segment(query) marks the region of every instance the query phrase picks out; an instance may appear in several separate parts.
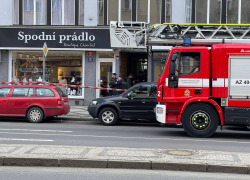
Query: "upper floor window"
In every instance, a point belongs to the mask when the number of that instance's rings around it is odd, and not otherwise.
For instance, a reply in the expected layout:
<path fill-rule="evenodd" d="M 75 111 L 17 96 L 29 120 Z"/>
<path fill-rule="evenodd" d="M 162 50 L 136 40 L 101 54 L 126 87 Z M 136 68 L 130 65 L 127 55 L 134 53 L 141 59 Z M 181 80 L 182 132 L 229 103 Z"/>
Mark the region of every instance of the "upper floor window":
<path fill-rule="evenodd" d="M 80 25 L 84 25 L 84 0 L 79 0 L 79 23 Z"/>
<path fill-rule="evenodd" d="M 51 1 L 52 5 L 52 20 L 51 24 L 54 25 L 74 25 L 75 23 L 75 0 L 53 0 Z"/>
<path fill-rule="evenodd" d="M 172 10 L 171 12 L 172 8 L 171 7 L 172 3 L 171 5 L 171 0 L 165 0 L 165 6 L 166 4 L 165 11 L 165 22 L 168 23 L 166 22 L 171 22 L 171 16 Z"/>
<path fill-rule="evenodd" d="M 250 10 L 249 12 L 250 6 L 250 1 L 248 0 L 241 0 L 241 24 L 249 24 L 250 22 Z"/>
<path fill-rule="evenodd" d="M 103 25 L 104 23 L 104 0 L 98 0 L 98 25 Z"/>
<path fill-rule="evenodd" d="M 19 24 L 19 0 L 14 0 L 14 5 L 13 20 L 13 24 L 15 25 Z"/>
<path fill-rule="evenodd" d="M 192 15 L 192 0 L 186 0 L 186 9 L 185 7 L 186 11 L 185 13 L 186 15 L 186 23 L 191 23 Z"/>
<path fill-rule="evenodd" d="M 131 21 L 132 19 L 132 0 L 121 0 L 121 21 Z"/>
<path fill-rule="evenodd" d="M 195 19 L 196 17 L 195 22 L 198 23 L 207 23 L 207 0 L 202 0 L 204 1 L 196 1 L 195 14 L 196 16 Z"/>
<path fill-rule="evenodd" d="M 235 24 L 239 23 L 238 20 L 238 14 L 239 0 L 227 0 L 226 7 L 227 5 L 226 9 L 227 11 L 226 15 L 227 13 L 227 24 Z"/>
<path fill-rule="evenodd" d="M 160 24 L 161 22 L 161 10 L 162 0 L 151 0 L 150 3 L 150 24 Z"/>
<path fill-rule="evenodd" d="M 222 0 L 210 0 L 210 8 L 209 19 L 209 23 L 221 23 L 221 19 L 222 7 Z"/>
<path fill-rule="evenodd" d="M 108 0 L 108 23 L 109 25 L 110 21 L 118 21 L 118 5 L 119 1 L 117 0 Z"/>
<path fill-rule="evenodd" d="M 137 21 L 148 22 L 148 0 L 137 0 L 136 3 L 137 19 Z"/>
<path fill-rule="evenodd" d="M 46 25 L 46 12 L 47 14 L 46 8 L 47 10 L 46 4 L 46 0 L 24 0 L 23 3 L 23 24 L 26 25 Z"/>

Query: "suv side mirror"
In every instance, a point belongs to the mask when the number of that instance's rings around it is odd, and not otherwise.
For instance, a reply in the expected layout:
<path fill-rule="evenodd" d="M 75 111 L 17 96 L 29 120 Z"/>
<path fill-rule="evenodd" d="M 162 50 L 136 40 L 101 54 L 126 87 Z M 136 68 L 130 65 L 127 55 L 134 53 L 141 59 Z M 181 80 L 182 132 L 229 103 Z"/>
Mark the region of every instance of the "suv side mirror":
<path fill-rule="evenodd" d="M 131 99 L 131 94 L 129 92 L 126 97 L 129 99 Z"/>

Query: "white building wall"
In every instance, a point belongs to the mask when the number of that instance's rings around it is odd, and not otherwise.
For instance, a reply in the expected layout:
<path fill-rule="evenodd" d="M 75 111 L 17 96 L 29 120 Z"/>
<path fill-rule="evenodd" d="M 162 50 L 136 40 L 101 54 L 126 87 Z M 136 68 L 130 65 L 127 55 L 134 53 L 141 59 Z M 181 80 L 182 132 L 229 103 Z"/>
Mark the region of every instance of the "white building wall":
<path fill-rule="evenodd" d="M 185 0 L 172 0 L 172 10 L 171 23 L 186 23 L 186 20 L 185 17 L 186 19 L 185 15 L 186 17 L 185 10 L 186 12 L 185 6 L 186 8 L 185 4 Z"/>
<path fill-rule="evenodd" d="M 11 0 L 0 0 L 0 26 L 8 26 L 14 24 L 12 23 L 13 17 L 13 10 L 12 10 L 14 6 L 13 5 L 13 1 Z"/>
<path fill-rule="evenodd" d="M 97 26 L 98 22 L 98 0 L 85 0 L 84 3 L 84 26 Z"/>

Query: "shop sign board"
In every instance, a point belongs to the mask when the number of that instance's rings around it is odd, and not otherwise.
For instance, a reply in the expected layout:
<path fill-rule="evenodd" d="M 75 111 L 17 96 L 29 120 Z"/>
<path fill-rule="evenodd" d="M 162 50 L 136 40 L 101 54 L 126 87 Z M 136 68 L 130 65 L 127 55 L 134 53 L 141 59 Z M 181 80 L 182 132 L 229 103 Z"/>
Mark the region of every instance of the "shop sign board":
<path fill-rule="evenodd" d="M 18 28 L 0 28 L 0 47 L 8 48 L 19 48 L 17 47 L 23 48 L 27 47 L 28 48 L 38 48 L 43 47 L 44 43 L 45 42 L 49 44 L 50 48 L 74 48 L 81 49 L 79 48 L 89 49 L 93 49 L 97 48 L 104 49 L 111 49 L 110 42 L 110 36 L 109 29 L 51 29 L 53 28 L 48 29 Z"/>

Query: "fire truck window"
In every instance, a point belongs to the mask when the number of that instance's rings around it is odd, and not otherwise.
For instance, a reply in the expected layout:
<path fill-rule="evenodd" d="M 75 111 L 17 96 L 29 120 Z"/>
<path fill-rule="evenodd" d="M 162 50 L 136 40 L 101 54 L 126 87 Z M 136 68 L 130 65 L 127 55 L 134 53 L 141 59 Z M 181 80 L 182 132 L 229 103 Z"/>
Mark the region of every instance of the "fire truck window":
<path fill-rule="evenodd" d="M 180 67 L 180 76 L 183 76 L 191 74 L 195 74 L 200 72 L 200 53 L 183 53 L 181 54 Z"/>

